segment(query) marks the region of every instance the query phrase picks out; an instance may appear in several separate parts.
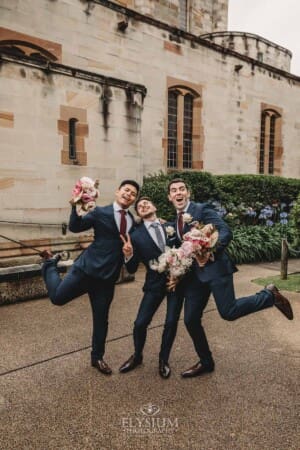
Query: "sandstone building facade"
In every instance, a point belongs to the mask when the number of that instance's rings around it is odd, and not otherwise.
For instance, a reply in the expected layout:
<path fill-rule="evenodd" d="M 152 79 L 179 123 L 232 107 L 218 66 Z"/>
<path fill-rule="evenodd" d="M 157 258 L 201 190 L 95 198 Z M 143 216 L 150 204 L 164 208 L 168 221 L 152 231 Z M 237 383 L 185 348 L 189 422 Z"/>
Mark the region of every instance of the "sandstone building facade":
<path fill-rule="evenodd" d="M 100 205 L 110 202 L 118 182 L 127 177 L 142 181 L 144 175 L 169 170 L 205 170 L 215 174 L 262 173 L 300 178 L 300 77 L 290 73 L 291 51 L 254 34 L 227 31 L 228 0 L 0 0 L 0 196 L 1 200 L 0 233 L 33 242 L 37 245 L 58 244 L 65 239 L 63 222 L 68 221 L 70 193 L 75 181 L 84 175 L 100 179 Z"/>

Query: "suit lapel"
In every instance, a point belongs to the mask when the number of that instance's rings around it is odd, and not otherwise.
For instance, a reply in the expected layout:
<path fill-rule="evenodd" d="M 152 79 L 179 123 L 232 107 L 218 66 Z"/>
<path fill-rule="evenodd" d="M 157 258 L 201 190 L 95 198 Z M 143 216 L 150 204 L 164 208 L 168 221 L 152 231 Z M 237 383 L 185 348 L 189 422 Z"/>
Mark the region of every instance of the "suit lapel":
<path fill-rule="evenodd" d="M 119 230 L 117 225 L 116 222 L 114 214 L 114 210 L 113 205 L 108 205 L 105 212 L 108 219 L 111 225 L 111 227 L 112 231 L 119 235 Z"/>
<path fill-rule="evenodd" d="M 194 217 L 195 212 L 196 208 L 196 206 L 194 202 L 190 202 L 189 206 L 186 212 L 191 215 L 192 219 L 191 222 L 195 220 Z M 185 223 L 184 226 L 183 232 L 185 233 L 189 231 L 191 228 L 189 223 Z"/>

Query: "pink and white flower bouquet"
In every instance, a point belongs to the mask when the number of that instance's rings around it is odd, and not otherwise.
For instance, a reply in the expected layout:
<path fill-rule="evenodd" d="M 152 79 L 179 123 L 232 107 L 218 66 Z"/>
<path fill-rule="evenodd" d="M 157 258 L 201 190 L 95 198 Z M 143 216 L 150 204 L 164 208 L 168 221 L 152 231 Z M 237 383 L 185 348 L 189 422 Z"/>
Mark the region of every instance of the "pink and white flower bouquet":
<path fill-rule="evenodd" d="M 79 216 L 83 216 L 96 207 L 96 200 L 99 196 L 99 189 L 98 191 L 99 184 L 99 180 L 95 181 L 88 177 L 81 177 L 76 183 L 72 191 L 72 198 L 71 202 L 76 205 L 76 211 Z"/>
<path fill-rule="evenodd" d="M 219 234 L 215 227 L 211 224 L 202 225 L 197 220 L 191 223 L 192 227 L 191 230 L 183 235 L 183 242 L 181 246 L 189 257 L 195 258 L 200 266 L 204 266 L 206 262 L 210 260 L 214 261 L 214 251 L 218 240 Z"/>
<path fill-rule="evenodd" d="M 165 252 L 161 254 L 157 260 L 152 260 L 150 263 L 150 268 L 161 273 L 165 272 L 170 279 L 179 281 L 185 274 L 190 268 L 193 262 L 193 258 L 185 253 L 185 250 L 182 248 L 174 248 L 166 247 Z"/>

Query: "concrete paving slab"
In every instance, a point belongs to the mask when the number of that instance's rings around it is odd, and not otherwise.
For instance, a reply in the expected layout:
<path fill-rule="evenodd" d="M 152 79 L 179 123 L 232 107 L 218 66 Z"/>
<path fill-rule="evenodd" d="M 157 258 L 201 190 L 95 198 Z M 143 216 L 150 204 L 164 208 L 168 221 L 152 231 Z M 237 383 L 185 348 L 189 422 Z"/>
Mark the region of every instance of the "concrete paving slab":
<path fill-rule="evenodd" d="M 170 362 L 173 375 L 166 381 L 158 376 L 158 354 L 165 310 L 164 304 L 159 310 L 149 330 L 142 366 L 127 374 L 118 374 L 118 367 L 132 352 L 132 325 L 141 296 L 141 287 L 144 274 L 141 269 L 135 282 L 118 286 L 111 311 L 106 357 L 114 371 L 113 376 L 105 377 L 89 365 L 90 355 L 91 314 L 88 298 L 84 296 L 63 307 L 55 307 L 46 299 L 0 307 L 0 450 L 86 450 L 152 449 L 173 450 L 299 450 L 300 422 L 299 382 L 300 352 L 300 294 L 287 293 L 293 306 L 295 317 L 294 321 L 289 321 L 274 307 L 233 322 L 227 322 L 221 319 L 211 298 L 204 316 L 204 324 L 216 363 L 216 372 L 193 379 L 182 379 L 179 373 L 198 360 L 181 318 Z M 247 295 L 261 288 L 249 281 L 255 277 L 273 275 L 275 269 L 266 265 L 243 265 L 235 276 L 237 296 Z"/>

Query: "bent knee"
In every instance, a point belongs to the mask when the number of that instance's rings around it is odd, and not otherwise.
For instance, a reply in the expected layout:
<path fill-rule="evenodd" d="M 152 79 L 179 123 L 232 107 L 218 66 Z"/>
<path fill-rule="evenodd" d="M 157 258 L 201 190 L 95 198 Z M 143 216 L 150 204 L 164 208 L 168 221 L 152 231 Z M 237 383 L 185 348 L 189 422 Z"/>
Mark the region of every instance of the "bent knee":
<path fill-rule="evenodd" d="M 237 316 L 233 313 L 229 311 L 219 311 L 221 318 L 227 321 L 233 321 L 237 319 Z"/>

